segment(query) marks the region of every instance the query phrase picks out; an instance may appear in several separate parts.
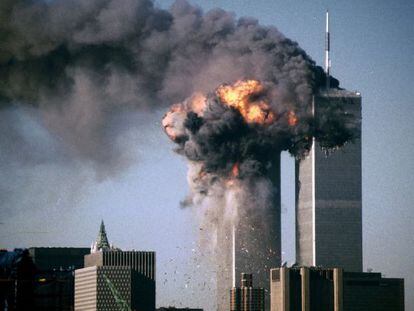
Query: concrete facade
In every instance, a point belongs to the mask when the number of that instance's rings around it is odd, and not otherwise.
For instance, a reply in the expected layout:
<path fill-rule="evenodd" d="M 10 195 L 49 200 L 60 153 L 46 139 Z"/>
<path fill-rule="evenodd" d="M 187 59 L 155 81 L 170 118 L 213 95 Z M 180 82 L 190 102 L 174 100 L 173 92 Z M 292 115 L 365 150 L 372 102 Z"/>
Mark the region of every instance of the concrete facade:
<path fill-rule="evenodd" d="M 155 252 L 137 251 L 103 251 L 85 255 L 84 260 L 84 267 L 101 266 L 124 266 L 129 267 L 138 272 L 142 274 L 146 277 L 154 281 L 155 281 Z"/>
<path fill-rule="evenodd" d="M 322 310 L 331 311 L 404 311 L 404 280 L 400 279 L 382 278 L 381 273 L 368 273 L 344 272 L 341 268 L 326 269 L 302 267 L 300 268 L 283 268 L 271 269 L 271 311 L 318 311 Z"/>
<path fill-rule="evenodd" d="M 155 310 L 155 252 L 117 251 L 102 251 L 90 254 L 85 256 L 85 268 L 76 270 L 75 273 L 75 310 L 84 311 L 119 310 L 120 306 L 120 301 L 127 304 L 132 310 L 149 311 Z"/>
<path fill-rule="evenodd" d="M 296 162 L 296 260 L 299 265 L 308 266 L 335 267 L 343 267 L 346 271 L 362 272 L 362 187 L 361 164 L 361 140 L 360 138 L 327 155 L 315 140 L 308 156 Z M 314 112 L 317 120 L 320 115 L 322 119 L 325 111 L 341 105 L 343 106 L 351 124 L 356 129 L 357 135 L 361 137 L 361 96 L 357 93 L 332 89 L 314 96 Z"/>

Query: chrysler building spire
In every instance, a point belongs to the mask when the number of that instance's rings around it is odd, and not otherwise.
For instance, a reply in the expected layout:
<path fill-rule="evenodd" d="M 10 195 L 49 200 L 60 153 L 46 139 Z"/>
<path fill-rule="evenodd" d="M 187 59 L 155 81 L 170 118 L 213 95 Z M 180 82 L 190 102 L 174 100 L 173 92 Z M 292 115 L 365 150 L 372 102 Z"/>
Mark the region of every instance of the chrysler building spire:
<path fill-rule="evenodd" d="M 106 232 L 105 227 L 103 220 L 102 219 L 98 235 L 96 240 L 93 244 L 92 242 L 91 251 L 91 253 L 94 253 L 100 251 L 110 250 L 112 248 L 111 247 L 108 240 Z"/>

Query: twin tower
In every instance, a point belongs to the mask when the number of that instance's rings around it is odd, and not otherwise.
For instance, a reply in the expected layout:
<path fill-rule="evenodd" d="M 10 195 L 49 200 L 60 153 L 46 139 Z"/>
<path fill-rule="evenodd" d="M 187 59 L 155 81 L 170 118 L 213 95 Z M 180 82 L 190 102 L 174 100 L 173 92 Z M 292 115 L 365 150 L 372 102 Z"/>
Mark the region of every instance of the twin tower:
<path fill-rule="evenodd" d="M 351 117 L 352 127 L 357 129 L 357 139 L 327 155 L 323 149 L 314 141 L 310 152 L 304 159 L 296 161 L 295 186 L 296 210 L 296 265 L 301 266 L 316 266 L 326 268 L 340 267 L 349 272 L 362 272 L 362 188 L 361 165 L 361 94 L 340 89 L 327 88 L 314 95 L 313 102 L 315 117 L 329 107 L 341 105 Z M 276 201 L 272 208 L 260 221 L 266 223 L 263 227 L 270 228 L 270 239 L 265 238 L 266 233 L 262 232 L 236 229 L 235 241 L 234 267 L 223 274 L 218 275 L 218 310 L 228 310 L 228 291 L 232 286 L 230 274 L 252 273 L 257 287 L 265 288 L 268 297 L 270 282 L 269 277 L 271 268 L 279 267 L 281 263 L 281 200 L 279 192 L 274 199 Z M 280 158 L 277 154 L 278 159 L 274 169 L 275 173 L 274 183 L 280 190 Z M 249 227 L 254 220 L 247 218 L 240 219 L 240 226 Z M 239 246 L 238 239 L 252 245 Z M 233 252 L 228 247 L 224 247 L 223 253 Z M 266 303 L 266 310 L 270 305 Z M 231 258 L 230 254 L 224 257 Z M 228 260 L 226 265 L 231 264 Z M 250 248 L 250 252 L 245 251 Z"/>

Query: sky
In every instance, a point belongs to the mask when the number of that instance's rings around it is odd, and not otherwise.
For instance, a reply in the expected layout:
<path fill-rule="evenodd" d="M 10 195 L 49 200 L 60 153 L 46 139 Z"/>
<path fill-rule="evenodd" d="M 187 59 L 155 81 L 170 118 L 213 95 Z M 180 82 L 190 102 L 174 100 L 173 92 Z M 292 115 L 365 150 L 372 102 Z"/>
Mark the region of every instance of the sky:
<path fill-rule="evenodd" d="M 173 152 L 173 145 L 163 133 L 160 121 L 166 110 L 162 110 L 133 112 L 122 121 L 129 126 L 121 137 L 114 138 L 113 144 L 122 149 L 132 162 L 127 169 L 110 177 L 98 176 L 90 165 L 75 160 L 68 166 L 45 160 L 35 164 L 17 165 L 7 157 L 0 157 L 0 169 L 8 177 L 0 179 L 0 198 L 8 198 L 8 194 L 22 193 L 0 204 L 0 247 L 5 248 L 40 246 L 65 246 L 88 247 L 96 237 L 101 219 L 105 221 L 109 240 L 123 249 L 152 250 L 157 251 L 157 305 L 196 306 L 211 308 L 210 299 L 213 291 L 198 283 L 205 281 L 211 286 L 214 274 L 209 266 L 197 260 L 197 234 L 199 227 L 191 210 L 179 208 L 179 202 L 187 195 L 186 170 L 185 160 Z M 411 188 L 414 184 L 414 164 L 412 155 L 414 151 L 414 88 L 412 77 L 414 70 L 414 3 L 410 1 L 223 1 L 190 1 L 207 11 L 218 6 L 239 16 L 253 16 L 262 24 L 275 26 L 288 37 L 294 40 L 319 64 L 323 65 L 325 9 L 330 9 L 332 74 L 341 81 L 341 87 L 362 92 L 363 239 L 364 270 L 371 268 L 388 277 L 405 277 L 406 295 L 406 310 L 414 310 L 414 192 Z M 37 141 L 27 150 L 41 154 L 44 149 L 59 149 L 59 140 L 42 125 L 41 116 L 26 106 L 5 111 L 28 142 Z M 294 263 L 294 172 L 293 160 L 283 153 L 282 166 L 283 260 Z M 156 1 L 157 5 L 167 9 L 173 1 Z M 10 129 L 0 126 L 3 133 Z"/>

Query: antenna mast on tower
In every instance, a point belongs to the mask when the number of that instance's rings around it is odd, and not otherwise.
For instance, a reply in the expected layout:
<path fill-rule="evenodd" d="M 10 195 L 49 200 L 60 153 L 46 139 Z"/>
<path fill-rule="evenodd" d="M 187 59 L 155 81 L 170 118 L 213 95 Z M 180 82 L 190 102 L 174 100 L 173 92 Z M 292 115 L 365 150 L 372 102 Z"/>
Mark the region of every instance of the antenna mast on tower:
<path fill-rule="evenodd" d="M 326 14 L 326 24 L 325 43 L 325 63 L 326 83 L 326 89 L 329 89 L 330 87 L 330 69 L 331 65 L 330 54 L 330 42 L 329 23 L 329 12 L 327 9 Z"/>
<path fill-rule="evenodd" d="M 235 255 L 236 257 L 235 250 L 235 227 L 233 224 L 232 231 L 232 287 L 236 287 L 236 273 L 235 262 L 236 260 Z"/>

